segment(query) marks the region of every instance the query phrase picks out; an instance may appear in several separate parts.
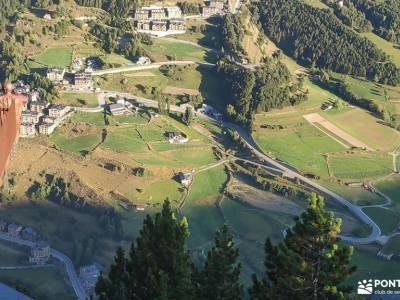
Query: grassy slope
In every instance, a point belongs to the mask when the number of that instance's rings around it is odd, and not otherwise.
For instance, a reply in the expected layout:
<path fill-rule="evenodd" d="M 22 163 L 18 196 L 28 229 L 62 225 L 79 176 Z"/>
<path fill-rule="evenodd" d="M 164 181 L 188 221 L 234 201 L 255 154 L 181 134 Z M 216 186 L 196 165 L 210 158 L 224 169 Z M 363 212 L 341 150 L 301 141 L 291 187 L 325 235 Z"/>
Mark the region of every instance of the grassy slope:
<path fill-rule="evenodd" d="M 70 65 L 72 61 L 72 48 L 50 48 L 38 55 L 31 58 L 36 62 L 37 62 L 46 66 L 52 66 L 68 68 Z"/>

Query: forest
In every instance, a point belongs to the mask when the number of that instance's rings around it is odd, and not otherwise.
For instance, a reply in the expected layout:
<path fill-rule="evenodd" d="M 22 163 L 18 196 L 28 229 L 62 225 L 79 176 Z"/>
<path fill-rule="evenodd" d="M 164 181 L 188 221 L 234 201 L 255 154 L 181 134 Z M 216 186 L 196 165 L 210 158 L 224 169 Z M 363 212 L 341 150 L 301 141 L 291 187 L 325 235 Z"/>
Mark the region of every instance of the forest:
<path fill-rule="evenodd" d="M 286 66 L 282 63 L 278 55 L 271 58 L 266 58 L 264 64 L 254 70 L 245 68 L 233 62 L 227 58 L 221 60 L 218 64 L 218 73 L 224 80 L 224 91 L 226 91 L 226 111 L 231 119 L 251 129 L 254 113 L 264 111 L 268 111 L 274 108 L 281 108 L 286 106 L 299 104 L 307 99 L 307 91 L 303 91 L 303 79 L 301 78 L 294 80 Z"/>
<path fill-rule="evenodd" d="M 383 38 L 392 42 L 400 43 L 400 1 L 396 0 L 372 1 L 374 0 L 349 0 L 358 10 L 365 14 L 366 18 L 371 22 L 374 28 L 376 33 Z"/>
<path fill-rule="evenodd" d="M 328 11 L 315 8 L 296 0 L 262 0 L 258 3 L 253 3 L 253 17 L 258 15 L 261 26 L 266 34 L 288 54 L 306 66 L 322 68 L 341 73 L 364 77 L 384 84 L 397 85 L 400 81 L 400 71 L 385 53 L 380 50 L 371 42 L 346 27 L 335 15 Z"/>

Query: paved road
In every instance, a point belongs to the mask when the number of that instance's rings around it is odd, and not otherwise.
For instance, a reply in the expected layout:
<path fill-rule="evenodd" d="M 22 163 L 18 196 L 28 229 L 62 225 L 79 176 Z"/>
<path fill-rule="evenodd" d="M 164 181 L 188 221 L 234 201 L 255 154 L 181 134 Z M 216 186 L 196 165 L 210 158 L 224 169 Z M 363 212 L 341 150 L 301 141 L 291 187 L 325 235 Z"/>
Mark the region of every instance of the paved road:
<path fill-rule="evenodd" d="M 65 267 L 70 281 L 76 295 L 79 300 L 83 300 L 87 298 L 87 295 L 81 283 L 70 258 L 64 254 L 52 248 L 51 247 L 50 252 L 51 256 L 57 259 L 63 263 Z M 15 243 L 19 245 L 31 247 L 36 243 L 18 238 L 11 237 L 4 233 L 0 233 L 0 240 L 4 240 L 10 242 Z"/>
<path fill-rule="evenodd" d="M 363 212 L 361 207 L 353 204 L 344 198 L 321 185 L 302 175 L 280 162 L 264 154 L 258 146 L 251 135 L 241 127 L 235 124 L 228 122 L 220 122 L 202 113 L 198 112 L 195 114 L 199 117 L 213 121 L 227 128 L 237 131 L 249 148 L 251 148 L 256 156 L 263 161 L 274 168 L 279 170 L 288 177 L 293 178 L 297 178 L 304 184 L 314 189 L 323 195 L 332 198 L 347 208 L 351 212 L 357 216 L 361 221 L 367 224 L 371 227 L 371 234 L 367 237 L 362 238 L 347 236 L 341 236 L 342 240 L 355 244 L 368 244 L 377 241 L 381 235 L 381 229 L 368 215 Z M 113 91 L 102 91 L 114 96 L 120 95 L 119 96 L 134 100 L 148 107 L 158 108 L 158 104 L 157 101 L 140 97 L 125 93 L 121 93 Z M 177 106 L 171 105 L 171 111 L 184 112 L 186 107 L 184 106 Z"/>
<path fill-rule="evenodd" d="M 108 74 L 124 73 L 125 72 L 137 71 L 153 69 L 157 69 L 164 65 L 181 65 L 196 64 L 204 66 L 208 66 L 211 67 L 216 65 L 214 64 L 202 62 L 192 61 L 188 60 L 190 61 L 170 61 L 154 63 L 147 65 L 130 65 L 116 68 L 112 68 L 103 70 L 99 70 L 93 71 L 92 75 L 98 76 Z"/>

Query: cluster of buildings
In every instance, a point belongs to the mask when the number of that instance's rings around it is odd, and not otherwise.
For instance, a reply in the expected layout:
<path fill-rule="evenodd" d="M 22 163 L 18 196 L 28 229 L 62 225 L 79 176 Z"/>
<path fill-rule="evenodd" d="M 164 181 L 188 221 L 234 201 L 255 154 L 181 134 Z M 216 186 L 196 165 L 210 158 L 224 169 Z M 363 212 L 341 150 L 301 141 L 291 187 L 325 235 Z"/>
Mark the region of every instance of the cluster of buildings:
<path fill-rule="evenodd" d="M 48 243 L 43 240 L 41 236 L 36 230 L 31 227 L 23 227 L 22 225 L 14 223 L 8 223 L 4 220 L 0 220 L 0 232 L 4 233 L 13 238 L 17 238 L 32 242 L 33 244 L 30 251 L 29 262 L 33 264 L 41 265 L 47 263 L 50 257 L 50 247 Z"/>
<path fill-rule="evenodd" d="M 66 72 L 64 68 L 52 67 L 47 69 L 47 78 L 55 84 L 65 86 L 69 85 L 73 88 L 77 90 L 93 90 L 93 85 L 92 76 L 93 68 L 88 67 L 83 70 L 70 72 Z M 79 68 L 82 64 L 81 60 L 74 60 L 73 64 L 74 68 Z"/>
<path fill-rule="evenodd" d="M 134 24 L 136 29 L 140 32 L 171 32 L 175 33 L 180 32 L 185 32 L 185 23 L 183 17 L 182 12 L 180 8 L 176 6 L 170 7 L 143 7 L 135 11 L 134 18 Z"/>
<path fill-rule="evenodd" d="M 183 144 L 188 142 L 190 140 L 181 132 L 168 132 L 167 134 L 169 143 L 172 144 Z"/>
<path fill-rule="evenodd" d="M 38 134 L 43 135 L 48 135 L 52 134 L 57 127 L 68 117 L 73 113 L 70 107 L 59 104 L 55 104 L 49 105 L 47 101 L 37 100 L 33 101 L 30 97 L 21 116 L 20 135 L 22 137 L 33 137 Z"/>

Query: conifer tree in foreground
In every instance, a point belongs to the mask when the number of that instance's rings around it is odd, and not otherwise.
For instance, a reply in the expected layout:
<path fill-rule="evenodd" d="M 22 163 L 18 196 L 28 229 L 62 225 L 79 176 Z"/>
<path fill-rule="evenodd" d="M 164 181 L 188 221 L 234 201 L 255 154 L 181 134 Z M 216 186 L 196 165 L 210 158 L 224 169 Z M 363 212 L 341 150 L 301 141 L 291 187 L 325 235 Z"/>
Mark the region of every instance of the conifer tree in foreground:
<path fill-rule="evenodd" d="M 215 245 L 208 253 L 204 268 L 199 275 L 199 292 L 198 290 L 199 299 L 218 300 L 238 300 L 242 298 L 243 294 L 243 287 L 240 282 L 240 275 L 241 265 L 237 262 L 239 255 L 239 250 L 235 247 L 232 235 L 229 231 L 228 227 L 225 225 L 216 233 L 215 240 Z"/>
<path fill-rule="evenodd" d="M 253 276 L 253 286 L 250 290 L 251 299 L 255 300 L 278 299 L 344 299 L 347 295 L 347 290 L 339 286 L 345 278 L 355 271 L 355 267 L 348 267 L 353 249 L 347 246 L 341 246 L 339 236 L 341 221 L 333 217 L 333 213 L 325 211 L 323 198 L 314 194 L 310 198 L 309 208 L 301 216 L 295 218 L 295 225 L 289 229 L 283 242 L 274 247 L 268 238 L 265 246 L 266 256 L 265 264 L 267 278 L 260 280 Z"/>
<path fill-rule="evenodd" d="M 194 289 L 192 283 L 193 270 L 190 255 L 184 246 L 189 234 L 186 219 L 178 220 L 173 213 L 169 200 L 164 203 L 161 213 L 157 213 L 154 217 L 147 216 L 136 242 L 132 244 L 130 252 L 126 259 L 123 250 L 118 250 L 114 263 L 111 267 L 107 278 L 101 276 L 96 286 L 96 292 L 102 300 L 149 299 L 169 299 L 180 300 L 193 298 Z"/>

